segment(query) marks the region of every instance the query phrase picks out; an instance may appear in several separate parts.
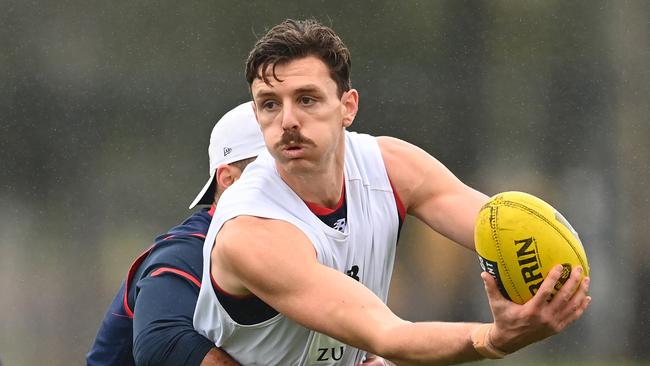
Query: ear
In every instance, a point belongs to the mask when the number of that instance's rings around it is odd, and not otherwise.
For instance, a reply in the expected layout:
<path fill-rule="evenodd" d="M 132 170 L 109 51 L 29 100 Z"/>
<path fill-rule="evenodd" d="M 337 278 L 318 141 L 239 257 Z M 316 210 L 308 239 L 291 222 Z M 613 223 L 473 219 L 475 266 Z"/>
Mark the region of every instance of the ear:
<path fill-rule="evenodd" d="M 238 168 L 227 164 L 221 164 L 217 169 L 215 179 L 219 192 L 223 192 L 226 189 L 236 181 L 240 174 Z"/>
<path fill-rule="evenodd" d="M 343 127 L 349 127 L 352 123 L 358 111 L 359 95 L 356 89 L 351 89 L 344 93 L 341 98 L 343 117 Z"/>

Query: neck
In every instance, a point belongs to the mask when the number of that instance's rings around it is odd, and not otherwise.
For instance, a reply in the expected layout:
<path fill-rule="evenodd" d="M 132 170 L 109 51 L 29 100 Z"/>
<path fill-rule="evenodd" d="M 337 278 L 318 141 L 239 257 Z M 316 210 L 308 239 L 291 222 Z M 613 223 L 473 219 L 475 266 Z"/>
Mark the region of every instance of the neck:
<path fill-rule="evenodd" d="M 289 178 L 283 177 L 284 180 L 301 199 L 317 205 L 329 208 L 335 208 L 339 201 L 342 193 L 343 185 L 343 170 L 339 169 L 338 171 L 330 174 L 319 174 L 294 176 Z"/>

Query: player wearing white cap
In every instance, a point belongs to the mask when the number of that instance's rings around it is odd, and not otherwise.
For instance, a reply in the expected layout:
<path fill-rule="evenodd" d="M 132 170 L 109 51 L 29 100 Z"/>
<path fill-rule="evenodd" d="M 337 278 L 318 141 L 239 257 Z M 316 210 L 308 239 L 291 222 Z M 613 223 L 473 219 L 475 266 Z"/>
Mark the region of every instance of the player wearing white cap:
<path fill-rule="evenodd" d="M 202 284 L 193 325 L 244 365 L 353 365 L 369 351 L 402 364 L 452 364 L 485 358 L 498 358 L 563 330 L 581 316 L 589 304 L 588 278 L 582 281 L 578 267 L 552 300 L 549 296 L 562 271 L 558 268 L 551 271 L 533 299 L 522 306 L 508 301 L 499 292 L 493 278 L 482 272 L 494 319 L 493 323 L 408 322 L 399 318 L 385 305 L 401 218 L 405 211 L 468 249 L 474 250 L 473 229 L 479 209 L 488 197 L 460 182 L 448 169 L 424 151 L 401 140 L 346 132 L 358 113 L 359 93 L 350 87 L 350 53 L 335 32 L 313 20 L 301 21 L 288 20 L 274 27 L 258 41 L 247 59 L 246 74 L 267 148 L 247 170 L 246 174 L 222 196 L 205 242 Z M 259 314 L 236 312 L 228 301 L 245 301 Z"/>
<path fill-rule="evenodd" d="M 216 348 L 213 342 L 200 335 L 193 329 L 192 318 L 201 279 L 203 242 L 215 209 L 215 204 L 222 192 L 238 179 L 244 169 L 265 147 L 259 127 L 255 119 L 251 102 L 247 102 L 226 113 L 213 128 L 208 149 L 209 157 L 209 179 L 189 208 L 199 204 L 212 205 L 193 214 L 180 225 L 157 237 L 153 245 L 133 263 L 124 282 L 104 318 L 87 358 L 87 365 L 216 365 L 239 365 L 222 351 Z"/>

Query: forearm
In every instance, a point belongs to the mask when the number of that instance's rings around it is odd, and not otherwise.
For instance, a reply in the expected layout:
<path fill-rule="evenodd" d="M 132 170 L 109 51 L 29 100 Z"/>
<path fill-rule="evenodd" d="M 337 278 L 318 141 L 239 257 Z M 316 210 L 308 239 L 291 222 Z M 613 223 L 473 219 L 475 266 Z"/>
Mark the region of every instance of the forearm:
<path fill-rule="evenodd" d="M 478 360 L 484 358 L 472 347 L 471 332 L 478 327 L 480 323 L 454 323 L 432 322 L 415 323 L 405 322 L 387 331 L 378 345 L 377 354 L 400 365 L 448 365 Z"/>
<path fill-rule="evenodd" d="M 470 334 L 481 324 L 475 323 L 452 323 L 440 322 L 412 323 L 399 318 L 367 288 L 346 276 L 329 268 L 318 266 L 306 277 L 319 279 L 320 287 L 313 284 L 305 288 L 297 295 L 284 297 L 284 303 L 278 303 L 293 320 L 309 328 L 337 339 L 347 344 L 393 361 L 400 365 L 445 365 L 477 360 L 482 358 L 473 347 Z M 324 315 L 319 317 L 309 316 L 315 313 Z M 346 297 L 340 297 L 339 293 L 346 293 Z"/>

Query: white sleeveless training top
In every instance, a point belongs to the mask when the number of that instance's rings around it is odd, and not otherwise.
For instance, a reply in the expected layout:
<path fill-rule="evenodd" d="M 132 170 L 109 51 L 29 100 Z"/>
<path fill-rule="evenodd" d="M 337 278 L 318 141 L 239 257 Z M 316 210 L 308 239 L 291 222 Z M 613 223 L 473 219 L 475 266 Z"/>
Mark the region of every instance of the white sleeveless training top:
<path fill-rule="evenodd" d="M 242 365 L 315 366 L 337 365 L 354 366 L 363 360 L 365 352 L 344 344 L 334 339 L 306 328 L 280 314 L 264 322 L 253 325 L 242 325 L 234 321 L 220 304 L 212 286 L 210 274 L 210 255 L 218 232 L 225 222 L 237 216 L 245 215 L 284 220 L 296 226 L 309 238 L 317 252 L 318 262 L 347 274 L 358 280 L 386 302 L 393 268 L 399 225 L 399 217 L 395 199 L 378 145 L 375 137 L 345 131 L 345 190 L 347 209 L 347 227 L 341 232 L 324 224 L 284 182 L 277 172 L 274 160 L 266 150 L 256 161 L 250 164 L 242 178 L 226 190 L 220 199 L 205 241 L 203 256 L 204 260 L 202 282 L 194 316 L 194 325 L 197 331 L 213 341 Z"/>

